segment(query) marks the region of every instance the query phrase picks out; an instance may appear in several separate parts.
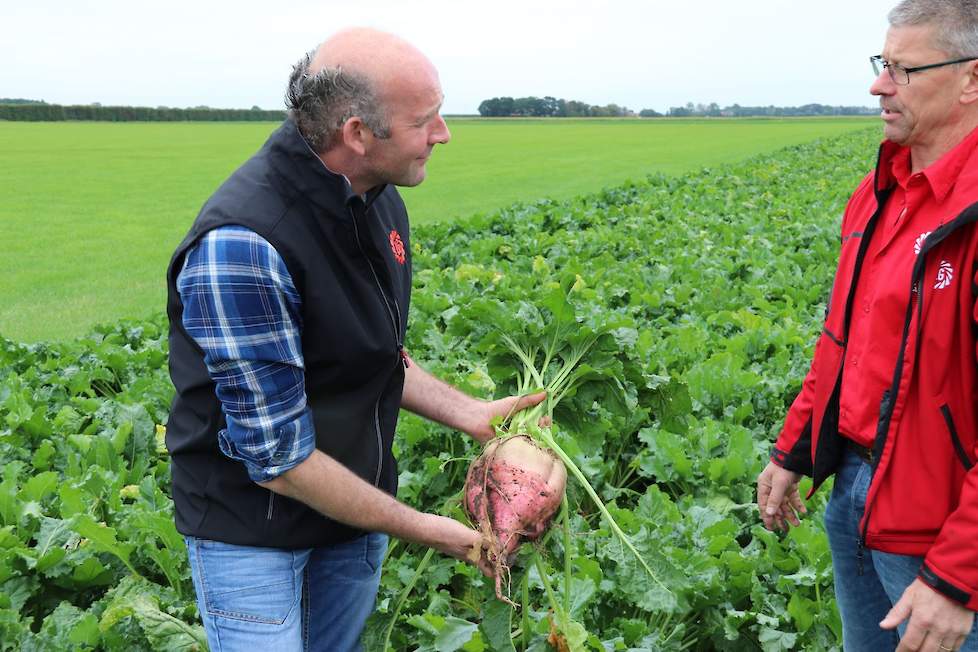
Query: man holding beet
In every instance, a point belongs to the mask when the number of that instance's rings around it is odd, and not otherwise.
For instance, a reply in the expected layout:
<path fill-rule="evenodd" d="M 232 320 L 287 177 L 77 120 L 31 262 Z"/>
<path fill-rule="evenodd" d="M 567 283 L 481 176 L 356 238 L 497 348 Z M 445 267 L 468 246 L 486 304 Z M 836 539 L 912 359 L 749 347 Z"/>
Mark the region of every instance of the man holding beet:
<path fill-rule="evenodd" d="M 449 141 L 449 130 L 439 113 L 443 98 L 436 69 L 417 49 L 394 35 L 355 28 L 334 35 L 296 65 L 288 88 L 289 119 L 210 198 L 172 258 L 168 273 L 171 373 L 176 392 L 167 429 L 177 527 L 186 537 L 199 609 L 212 650 L 357 650 L 359 635 L 374 603 L 388 535 L 429 546 L 488 571 L 481 534 L 453 519 L 417 511 L 395 500 L 397 468 L 390 450 L 400 407 L 486 440 L 494 435 L 491 419 L 540 402 L 544 395 L 485 402 L 468 397 L 424 372 L 404 350 L 411 285 L 411 254 L 407 214 L 395 187 L 421 184 L 433 146 Z"/>
<path fill-rule="evenodd" d="M 890 26 L 881 54 L 870 58 L 876 78 L 869 91 L 880 99 L 885 136 L 875 171 L 866 176 L 850 199 L 843 218 L 838 269 L 811 368 L 787 416 L 769 463 L 758 479 L 758 504 L 766 527 L 786 530 L 804 510 L 797 486 L 801 475 L 813 476 L 813 491 L 832 473 L 836 479 L 825 514 L 846 651 L 921 650 L 929 652 L 978 649 L 974 611 L 978 609 L 978 369 L 976 358 L 978 279 L 978 1 L 974 0 L 905 0 L 889 13 Z"/>

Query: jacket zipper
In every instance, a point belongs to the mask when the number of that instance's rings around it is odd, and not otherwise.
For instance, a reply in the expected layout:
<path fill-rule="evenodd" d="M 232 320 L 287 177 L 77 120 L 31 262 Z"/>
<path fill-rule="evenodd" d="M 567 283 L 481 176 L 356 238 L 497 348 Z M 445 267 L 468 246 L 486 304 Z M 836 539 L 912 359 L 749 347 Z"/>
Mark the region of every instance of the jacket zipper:
<path fill-rule="evenodd" d="M 379 487 L 383 465 L 384 458 L 383 451 L 383 442 L 379 417 L 379 408 L 380 400 L 378 397 L 374 410 L 374 418 L 376 437 L 378 456 L 378 466 L 375 476 L 374 485 Z"/>
<path fill-rule="evenodd" d="M 401 319 L 398 304 L 395 298 L 390 302 L 383 288 L 378 275 L 369 257 L 364 250 L 360 237 L 357 218 L 355 213 L 351 207 L 351 216 L 353 220 L 355 238 L 358 246 L 366 261 L 374 279 L 390 318 L 399 357 L 398 361 L 407 367 L 407 358 L 400 337 L 400 327 Z M 378 463 L 375 475 L 374 485 L 379 487 L 383 466 L 383 439 L 379 416 L 380 396 L 374 405 L 374 421 L 378 455 Z M 393 302 L 394 310 L 390 309 Z"/>
<path fill-rule="evenodd" d="M 912 276 L 911 293 L 900 350 L 898 357 L 893 383 L 884 393 L 881 401 L 880 414 L 876 437 L 874 443 L 870 479 L 867 491 L 872 485 L 888 435 L 891 418 L 899 391 L 905 350 L 907 345 L 913 313 L 916 307 L 918 314 L 918 329 L 922 315 L 923 300 L 921 296 L 924 287 L 921 282 L 924 265 L 920 264 L 920 274 L 915 270 Z M 857 541 L 857 575 L 863 576 L 863 559 L 868 529 L 873 503 L 867 503 L 864 508 L 863 525 Z M 923 249 L 919 255 L 923 257 L 926 253 Z"/>
<path fill-rule="evenodd" d="M 266 520 L 271 521 L 273 517 L 273 510 L 275 493 L 269 489 L 269 494 L 268 507 L 267 511 Z"/>
<path fill-rule="evenodd" d="M 400 329 L 401 319 L 398 303 L 395 298 L 389 300 L 386 293 L 383 288 L 375 268 L 372 262 L 365 252 L 360 238 L 357 218 L 355 213 L 351 207 L 351 214 L 353 221 L 355 238 L 359 248 L 365 259 L 370 269 L 376 285 L 382 297 L 391 322 L 394 333 L 394 337 L 398 353 L 402 360 L 406 360 L 403 354 L 403 344 L 400 338 L 401 327 Z M 394 306 L 394 310 L 391 309 L 391 303 Z"/>
<path fill-rule="evenodd" d="M 873 450 L 873 459 L 869 485 L 871 489 L 886 442 L 902 378 L 905 353 L 910 334 L 910 329 L 915 309 L 917 313 L 917 327 L 919 331 L 923 313 L 923 294 L 925 286 L 923 282 L 927 253 L 947 236 L 950 231 L 940 236 L 932 233 L 935 237 L 924 243 L 915 262 L 911 278 L 910 297 L 905 318 L 904 329 L 891 387 L 885 391 L 881 403 L 880 415 Z M 857 562 L 857 574 L 863 575 L 862 559 L 872 510 L 874 503 L 870 502 L 865 505 L 862 527 L 858 539 Z M 920 344 L 919 336 L 916 340 L 917 349 Z M 915 365 L 917 357 L 915 351 L 914 360 Z"/>

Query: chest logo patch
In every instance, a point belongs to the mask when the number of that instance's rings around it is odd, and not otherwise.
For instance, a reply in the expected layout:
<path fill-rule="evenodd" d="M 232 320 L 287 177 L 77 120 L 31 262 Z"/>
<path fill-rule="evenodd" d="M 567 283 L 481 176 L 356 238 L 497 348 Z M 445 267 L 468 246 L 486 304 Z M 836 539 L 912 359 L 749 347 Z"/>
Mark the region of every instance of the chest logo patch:
<path fill-rule="evenodd" d="M 404 265 L 406 261 L 406 254 L 402 239 L 396 229 L 389 232 L 389 242 L 395 259 L 399 264 Z"/>
<path fill-rule="evenodd" d="M 930 234 L 932 232 L 925 232 L 920 235 L 916 240 L 914 244 L 914 254 L 919 256 L 923 243 Z"/>
<path fill-rule="evenodd" d="M 942 260 L 939 267 L 937 275 L 937 281 L 933 289 L 943 289 L 949 286 L 952 282 L 954 273 L 952 265 L 947 260 Z"/>

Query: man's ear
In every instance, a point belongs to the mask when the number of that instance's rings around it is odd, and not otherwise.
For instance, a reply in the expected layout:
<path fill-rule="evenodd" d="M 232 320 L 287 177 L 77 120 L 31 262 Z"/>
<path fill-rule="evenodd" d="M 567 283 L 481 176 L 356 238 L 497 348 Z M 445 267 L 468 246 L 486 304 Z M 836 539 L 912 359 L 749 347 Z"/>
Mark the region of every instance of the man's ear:
<path fill-rule="evenodd" d="M 343 144 L 359 156 L 363 156 L 366 150 L 367 142 L 373 135 L 370 129 L 367 127 L 359 116 L 352 116 L 345 121 L 340 134 Z"/>
<path fill-rule="evenodd" d="M 961 100 L 961 104 L 973 104 L 978 101 L 978 61 L 967 62 L 969 73 L 962 89 Z"/>

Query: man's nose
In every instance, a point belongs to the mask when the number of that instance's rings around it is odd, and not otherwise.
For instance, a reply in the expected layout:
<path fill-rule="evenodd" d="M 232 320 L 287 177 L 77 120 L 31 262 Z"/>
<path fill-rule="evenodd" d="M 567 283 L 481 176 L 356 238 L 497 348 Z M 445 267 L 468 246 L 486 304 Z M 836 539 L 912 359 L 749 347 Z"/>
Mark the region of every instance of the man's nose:
<path fill-rule="evenodd" d="M 890 75 L 889 70 L 884 68 L 876 78 L 869 89 L 871 94 L 875 96 L 886 95 L 893 95 L 896 91 L 896 85 Z"/>
<path fill-rule="evenodd" d="M 443 117 L 439 115 L 436 123 L 431 135 L 431 139 L 432 143 L 446 144 L 451 138 L 451 133 Z"/>

